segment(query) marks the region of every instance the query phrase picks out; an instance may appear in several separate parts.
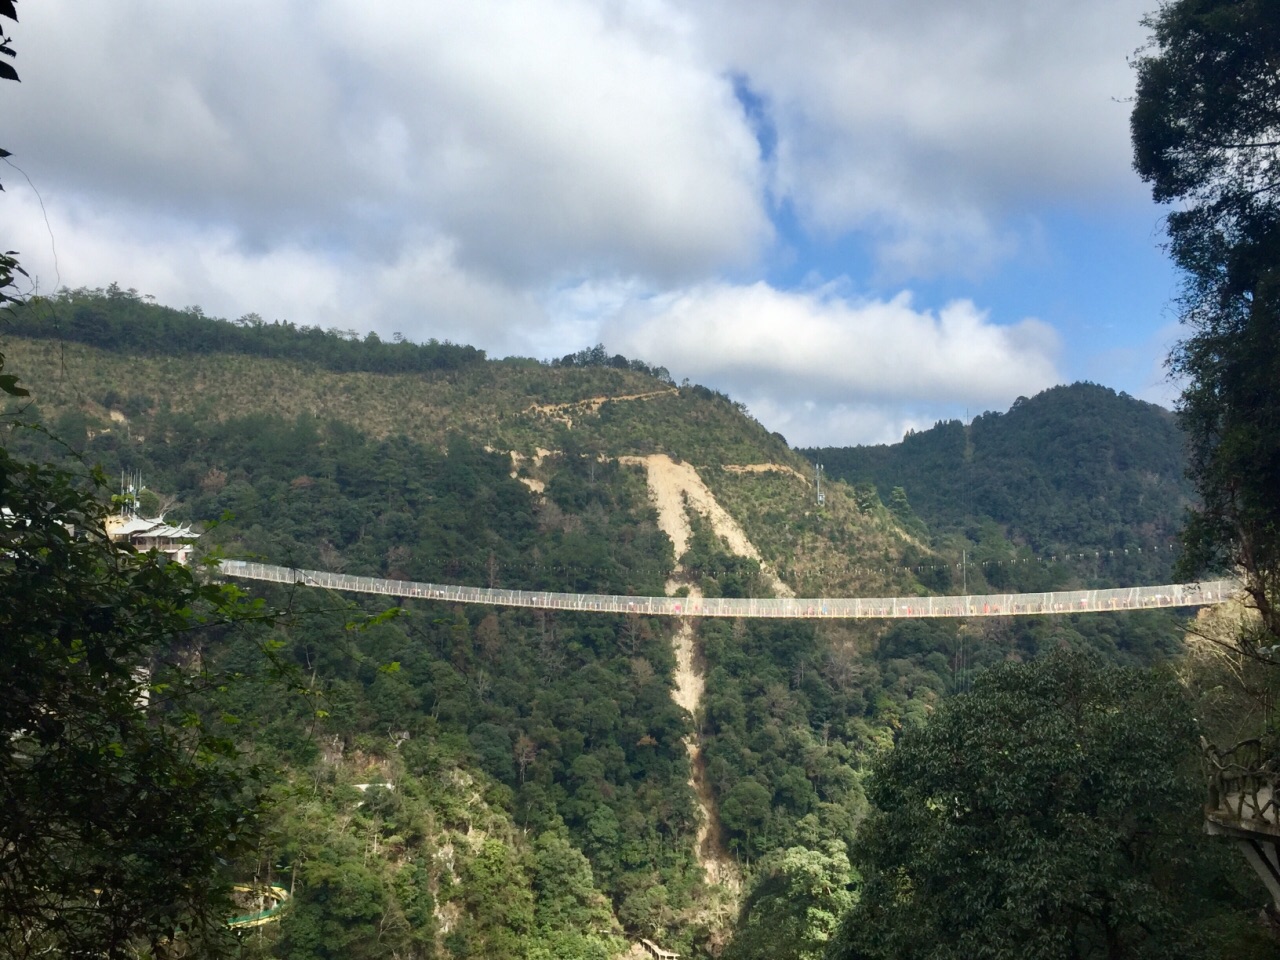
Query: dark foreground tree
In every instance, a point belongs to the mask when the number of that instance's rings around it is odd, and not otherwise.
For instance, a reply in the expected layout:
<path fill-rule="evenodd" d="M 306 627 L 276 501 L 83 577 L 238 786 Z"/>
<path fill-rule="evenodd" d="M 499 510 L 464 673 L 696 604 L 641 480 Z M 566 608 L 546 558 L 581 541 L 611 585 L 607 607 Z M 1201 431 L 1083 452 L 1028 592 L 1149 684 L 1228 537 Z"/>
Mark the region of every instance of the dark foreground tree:
<path fill-rule="evenodd" d="M 165 664 L 202 628 L 249 615 L 233 590 L 199 583 L 187 569 L 114 543 L 103 533 L 104 506 L 83 483 L 50 466 L 19 461 L 0 448 L 0 957 L 104 957 L 212 953 L 227 942 L 226 918 L 231 915 L 229 862 L 253 834 L 259 800 L 255 782 L 228 741 L 215 736 L 190 709 L 198 678 L 187 663 L 177 670 Z"/>
<path fill-rule="evenodd" d="M 15 283 L 15 275 L 27 275 L 19 264 L 14 251 L 0 252 L 0 306 L 18 301 L 13 294 Z M 19 77 L 14 67 L 5 60 L 15 58 L 16 54 L 12 47 L 10 38 L 4 34 L 2 25 L 0 27 L 0 79 L 18 81 Z M 15 0 L 0 0 L 0 16 L 17 21 Z M 0 160 L 11 155 L 8 150 L 0 148 Z M 12 378 L 9 377 L 9 386 L 12 391 Z M 2 368 L 2 357 L 0 357 L 0 368 Z M 4 189 L 0 183 L 0 192 Z"/>
<path fill-rule="evenodd" d="M 1264 636 L 1253 640 L 1255 649 L 1280 642 L 1280 385 L 1280 14 L 1273 0 L 1170 0 L 1144 22 L 1152 30 L 1151 46 L 1137 59 L 1137 95 L 1131 121 L 1136 171 L 1151 185 L 1155 200 L 1179 205 L 1167 218 L 1168 250 L 1186 278 L 1180 307 L 1189 334 L 1170 355 L 1170 369 L 1186 383 L 1178 412 L 1189 437 L 1190 473 L 1202 501 L 1186 528 L 1184 574 L 1190 577 L 1215 568 L 1239 569 L 1262 621 Z"/>
<path fill-rule="evenodd" d="M 1200 836 L 1199 787 L 1193 753 L 1193 722 L 1176 683 L 1146 672 L 1097 666 L 1076 654 L 1054 654 L 1027 665 L 1002 665 L 980 678 L 973 692 L 947 701 L 924 727 L 908 731 L 878 768 L 868 794 L 876 808 L 862 827 L 855 861 L 864 879 L 860 902 L 846 917 L 828 955 L 835 960 L 980 960 L 987 957 L 1027 960 L 1207 957 L 1212 924 L 1227 886 L 1215 846 Z"/>

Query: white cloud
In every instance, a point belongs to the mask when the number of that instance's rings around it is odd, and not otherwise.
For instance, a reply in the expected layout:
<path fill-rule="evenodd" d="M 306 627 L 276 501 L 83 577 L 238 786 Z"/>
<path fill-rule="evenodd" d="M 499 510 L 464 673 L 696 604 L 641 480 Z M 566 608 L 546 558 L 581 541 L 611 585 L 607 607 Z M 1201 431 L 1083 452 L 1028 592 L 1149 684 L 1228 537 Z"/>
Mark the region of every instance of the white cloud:
<path fill-rule="evenodd" d="M 876 240 L 883 270 L 908 276 L 984 267 L 1010 252 L 1008 217 L 1042 205 L 1046 196 L 1072 207 L 1139 201 L 1144 194 L 1130 170 L 1127 123 L 1133 78 L 1126 59 L 1145 38 L 1139 19 L 1152 5 L 1146 0 L 1082 0 L 1069 4 L 1044 0 L 984 0 L 960 4 L 930 0 L 884 3 L 873 0 L 810 0 L 784 5 L 761 0 L 718 0 L 694 4 L 715 57 L 746 77 L 765 102 L 779 139 L 773 189 L 794 204 L 809 228 L 836 234 L 863 230 Z"/>
<path fill-rule="evenodd" d="M 812 291 L 784 292 L 763 284 L 712 283 L 656 294 L 633 280 L 592 278 L 541 296 L 485 278 L 460 265 L 448 240 L 420 236 L 390 260 L 358 260 L 291 244 L 247 255 L 222 228 L 196 231 L 177 221 L 132 222 L 83 203 L 53 210 L 51 226 L 57 245 L 57 272 L 77 285 L 100 286 L 116 281 L 173 306 L 200 305 L 210 314 L 234 317 L 249 311 L 302 324 L 474 343 L 492 353 L 556 356 L 603 339 L 610 349 L 666 366 L 676 375 L 712 385 L 746 402 L 756 416 L 795 443 L 883 442 L 947 416 L 1004 405 L 1058 382 L 1056 333 L 1034 319 L 998 326 L 969 301 L 951 302 L 938 311 L 916 308 L 907 292 L 888 300 L 850 298 L 839 283 Z M 56 285 L 52 250 L 37 204 L 29 193 L 16 188 L 8 193 L 22 226 L 14 237 L 26 266 L 47 293 Z"/>
<path fill-rule="evenodd" d="M 758 283 L 747 286 L 711 284 L 657 297 L 622 312 L 606 328 L 608 344 L 708 382 L 730 385 L 737 394 L 785 396 L 828 404 L 887 400 L 977 404 L 1003 402 L 1056 383 L 1057 336 L 1050 327 L 1030 318 L 1008 326 L 994 324 L 969 301 L 955 301 L 936 312 L 915 309 L 907 292 L 889 300 L 852 300 L 827 292 L 786 292 Z"/>
<path fill-rule="evenodd" d="M 432 337 L 479 345 L 501 352 L 524 346 L 517 331 L 546 324 L 545 309 L 525 292 L 479 276 L 458 266 L 449 241 L 426 237 L 415 239 L 388 261 L 362 260 L 289 243 L 260 252 L 245 252 L 226 228 L 195 230 L 185 223 L 152 219 L 141 223 L 79 203 L 51 210 L 50 228 L 56 243 L 56 257 L 36 201 L 28 192 L 13 188 L 8 204 L 15 205 L 20 228 L 11 237 L 40 293 L 52 293 L 60 281 L 71 286 L 103 287 L 115 281 L 177 308 L 197 304 L 208 314 L 235 318 L 252 310 L 269 320 L 282 319 L 309 326 L 403 334 L 418 341 Z"/>
<path fill-rule="evenodd" d="M 448 237 L 458 261 L 506 282 L 536 283 L 551 275 L 604 268 L 682 282 L 729 265 L 751 263 L 769 237 L 755 142 L 725 77 L 701 59 L 684 22 L 663 3 L 621 5 L 621 16 L 586 0 L 534 4 L 478 0 L 424 5 L 404 0 L 373 5 L 340 0 L 224 4 L 217 11 L 154 0 L 127 0 L 108 9 L 47 0 L 23 19 L 23 52 L 34 55 L 22 90 L 8 91 L 6 141 L 38 169 L 49 189 L 100 192 L 144 212 L 220 224 L 248 249 L 294 244 L 395 248 L 425 231 Z"/>
<path fill-rule="evenodd" d="M 861 444 L 890 444 L 900 442 L 909 430 L 924 430 L 945 419 L 964 419 L 965 408 L 944 404 L 912 404 L 908 410 L 898 403 L 861 402 L 821 405 L 811 402 L 797 403 L 787 398 L 771 396 L 756 396 L 747 404 L 751 414 L 772 431 L 780 432 L 791 445 L 801 447 L 839 446 Z"/>
<path fill-rule="evenodd" d="M 772 234 L 763 202 L 766 188 L 795 207 L 808 230 L 834 237 L 858 230 L 872 239 L 886 278 L 969 273 L 988 269 L 1017 247 L 1015 223 L 1049 194 L 1071 206 L 1142 195 L 1129 170 L 1126 97 L 1133 87 L 1125 57 L 1142 41 L 1145 0 L 989 0 L 959 5 L 934 1 L 812 0 L 786 5 L 756 0 L 556 0 L 357 3 L 353 0 L 231 0 L 216 11 L 158 0 L 124 0 L 109 7 L 45 0 L 23 16 L 21 46 L 24 85 L 3 85 L 7 141 L 50 188 L 97 192 L 148 213 L 220 224 L 248 249 L 313 243 L 378 249 L 384 258 L 425 230 L 449 238 L 458 262 L 508 282 L 534 286 L 595 270 L 675 285 L 753 263 Z M 762 97 L 778 139 L 772 162 L 764 164 L 730 82 L 739 75 Z"/>
<path fill-rule="evenodd" d="M 554 270 L 568 263 L 686 278 L 731 262 L 749 261 L 769 232 L 761 207 L 756 146 L 726 79 L 696 57 L 676 16 L 662 5 L 621 6 L 622 18 L 600 5 L 574 0 L 551 4 L 472 2 L 443 5 L 435 15 L 422 14 L 420 5 L 350 9 L 341 19 L 355 54 L 377 73 L 375 82 L 389 94 L 380 109 L 395 111 L 406 123 L 426 205 L 460 237 L 464 259 L 484 254 L 510 270 Z"/>

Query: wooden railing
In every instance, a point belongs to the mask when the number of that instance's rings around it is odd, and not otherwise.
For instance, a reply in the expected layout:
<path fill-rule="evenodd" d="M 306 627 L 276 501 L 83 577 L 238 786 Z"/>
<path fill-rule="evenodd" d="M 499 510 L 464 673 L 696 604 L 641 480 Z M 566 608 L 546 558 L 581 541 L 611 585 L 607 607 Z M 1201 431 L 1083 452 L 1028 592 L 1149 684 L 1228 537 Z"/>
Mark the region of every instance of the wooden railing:
<path fill-rule="evenodd" d="M 1257 737 L 1242 741 L 1224 751 L 1201 739 L 1209 776 L 1209 788 L 1205 812 L 1205 829 L 1208 834 L 1223 837 L 1233 841 L 1270 894 L 1273 902 L 1267 913 L 1273 917 L 1280 917 L 1280 821 L 1280 807 L 1276 804 L 1280 786 L 1280 759 L 1274 744 L 1267 745 Z"/>
<path fill-rule="evenodd" d="M 1280 827 L 1280 759 L 1274 750 L 1266 750 L 1258 737 L 1244 740 L 1225 750 L 1220 750 L 1202 738 L 1202 748 L 1208 769 L 1209 783 L 1206 814 L 1211 817 L 1229 820 L 1246 826 L 1250 823 Z"/>
<path fill-rule="evenodd" d="M 639 942 L 646 952 L 657 960 L 679 960 L 680 954 L 666 950 L 655 943 L 647 939 L 641 938 Z"/>

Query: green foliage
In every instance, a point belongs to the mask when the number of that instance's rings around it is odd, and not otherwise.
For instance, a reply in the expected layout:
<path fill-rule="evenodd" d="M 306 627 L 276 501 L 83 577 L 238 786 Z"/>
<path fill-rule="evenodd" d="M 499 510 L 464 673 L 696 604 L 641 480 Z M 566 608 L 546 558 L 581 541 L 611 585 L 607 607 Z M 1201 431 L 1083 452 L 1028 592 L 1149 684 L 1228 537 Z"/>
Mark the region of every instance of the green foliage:
<path fill-rule="evenodd" d="M 562 928 L 566 951 L 597 954 L 613 927 L 597 922 L 610 897 L 630 904 L 635 923 L 655 924 L 633 893 L 644 884 L 662 889 L 661 910 L 682 909 L 691 895 L 693 814 L 683 737 L 688 723 L 669 693 L 670 646 L 657 624 L 646 620 L 487 610 L 411 602 L 395 618 L 378 617 L 376 602 L 353 605 L 308 591 L 292 599 L 296 617 L 275 632 L 279 655 L 303 673 L 318 710 L 304 710 L 300 700 L 255 688 L 230 689 L 219 702 L 239 717 L 259 756 L 299 774 L 323 771 L 325 753 L 373 750 L 393 730 L 409 735 L 401 751 L 413 776 L 432 769 L 481 777 L 490 804 L 537 832 L 556 829 L 589 858 L 592 920 Z M 168 439 L 147 446 L 145 462 L 131 445 L 100 436 L 91 449 L 110 458 L 109 470 L 145 468 L 149 483 L 182 498 L 174 515 L 205 521 L 232 512 L 205 540 L 303 565 L 398 577 L 557 589 L 591 586 L 625 592 L 658 592 L 671 564 L 671 546 L 656 526 L 643 482 L 634 471 L 572 453 L 555 458 L 546 500 L 536 500 L 509 473 L 509 460 L 458 437 L 440 452 L 398 437 L 377 443 L 341 424 L 262 416 L 220 423 L 157 414 L 152 429 Z M 298 872 L 298 910 L 283 942 L 290 956 L 317 956 L 327 946 L 358 953 L 370 935 L 365 919 L 331 915 L 336 899 L 312 894 L 330 881 L 320 876 L 336 841 L 328 836 Z M 499 956 L 502 921 L 482 922 L 482 902 L 457 901 L 470 920 L 440 946 L 455 956 Z M 247 670 L 254 651 L 248 638 L 234 638 L 211 656 L 225 669 Z M 537 877 L 519 844 L 503 841 L 519 854 L 502 882 L 526 889 Z M 389 914 L 408 913 L 389 866 L 378 887 Z M 443 823 L 462 822 L 468 802 L 450 793 L 435 805 Z M 464 892 L 489 874 L 472 872 L 457 880 Z M 328 929 L 332 923 L 360 932 L 350 943 Z M 529 927 L 520 942 L 558 941 Z"/>
<path fill-rule="evenodd" d="M 534 846 L 532 885 L 536 899 L 534 923 L 540 938 L 550 939 L 568 933 L 583 935 L 612 930 L 615 925 L 609 906 L 596 889 L 593 873 L 589 862 L 562 831 L 549 830 L 539 836 Z"/>
<path fill-rule="evenodd" d="M 16 276 L 28 276 L 16 257 L 16 251 L 6 251 L 0 254 L 0 307 L 21 302 L 19 297 L 15 296 Z M 24 396 L 28 394 L 15 392 L 15 382 L 9 374 L 0 379 L 0 390 L 13 396 Z M 6 151 L 0 150 L 0 159 L 8 155 Z"/>
<path fill-rule="evenodd" d="M 476 348 L 432 341 L 417 345 L 405 340 L 385 342 L 372 332 L 360 340 L 353 331 L 325 330 L 318 327 L 298 327 L 287 321 L 266 322 L 254 313 L 234 322 L 208 317 L 195 307 L 182 311 L 149 303 L 134 290 L 122 290 L 114 283 L 105 290 L 78 289 L 16 305 L 7 312 L 7 324 L 14 335 L 72 341 L 112 351 L 143 355 L 239 354 L 309 361 L 331 370 L 391 373 L 418 373 L 457 369 L 484 361 L 484 353 Z"/>
<path fill-rule="evenodd" d="M 1172 559 L 1167 547 L 1176 537 L 1191 491 L 1184 479 L 1183 437 L 1169 412 L 1097 385 L 1080 383 L 1050 389 L 1030 399 L 1020 398 L 1007 413 L 983 413 L 967 427 L 957 421 L 942 422 L 928 430 L 908 434 L 899 445 L 804 450 L 832 476 L 854 485 L 860 503 L 870 504 L 876 490 L 891 491 L 888 506 L 910 526 L 914 513 L 938 536 L 950 555 L 947 538 L 959 536 L 967 540 L 966 548 L 984 538 L 983 525 L 994 521 L 996 538 L 1007 553 L 978 558 L 978 573 L 1001 566 L 993 561 L 1015 559 L 1009 541 L 1026 546 L 1034 557 L 1050 557 L 1064 552 L 1097 554 L 1097 565 L 1071 566 L 1071 576 L 1109 586 L 1157 582 L 1169 575 Z M 1019 571 L 1004 563 L 1009 577 L 995 589 L 1039 590 L 1048 588 L 1024 581 Z"/>
<path fill-rule="evenodd" d="M 1028 665 L 1005 665 L 980 677 L 972 693 L 950 699 L 919 729 L 908 730 L 879 764 L 868 793 L 875 808 L 861 831 L 854 860 L 865 878 L 860 901 L 845 919 L 830 958 L 1041 958 L 1204 957 L 1220 955 L 1206 939 L 1206 919 L 1232 909 L 1229 877 L 1216 856 L 1222 851 L 1201 837 L 1193 721 L 1178 686 L 1159 674 L 1098 666 L 1096 659 L 1054 653 Z"/>
<path fill-rule="evenodd" d="M 730 849 L 746 862 L 755 862 L 776 851 L 799 844 L 817 846 L 828 841 L 850 841 L 863 798 L 852 765 L 857 762 L 858 729 L 866 702 L 852 684 L 843 686 L 823 662 L 823 647 L 811 624 L 764 621 L 740 621 L 736 623 L 706 622 L 701 627 L 702 646 L 708 669 L 701 727 L 707 775 L 715 794 Z"/>
<path fill-rule="evenodd" d="M 265 953 L 290 960 L 346 956 L 427 958 L 562 957 L 590 959 L 614 956 L 623 946 L 607 900 L 596 888 L 589 863 L 560 826 L 531 839 L 486 797 L 483 783 L 454 766 L 442 744 L 412 738 L 395 754 L 375 758 L 364 751 L 352 758 L 330 756 L 313 766 L 275 809 L 269 834 L 274 846 L 262 848 L 259 869 L 271 873 L 271 863 L 291 874 L 296 896 L 278 928 L 262 933 Z M 389 785 L 353 789 L 350 778 L 389 778 Z"/>
<path fill-rule="evenodd" d="M 722 956 L 727 960 L 820 960 L 841 918 L 854 904 L 853 874 L 843 842 L 831 841 L 822 849 L 794 847 L 775 853 L 761 863 L 757 879 L 744 903 L 732 943 Z"/>
<path fill-rule="evenodd" d="M 41 955 L 125 957 L 145 948 L 158 957 L 198 948 L 209 954 L 228 947 L 223 918 L 232 914 L 228 862 L 249 846 L 257 830 L 260 788 L 254 771 L 244 766 L 231 740 L 197 714 L 200 690 L 214 678 L 182 667 L 189 651 L 219 625 L 258 616 L 235 588 L 203 585 L 187 569 L 113 543 L 103 531 L 104 507 L 93 490 L 62 469 L 18 459 L 0 446 L 0 714 L 0 907 L 0 955 L 17 958 Z"/>
<path fill-rule="evenodd" d="M 651 376 L 658 380 L 674 385 L 669 373 L 665 367 L 652 367 L 641 360 L 629 359 L 621 355 L 609 355 L 603 344 L 598 344 L 593 347 L 584 349 L 577 352 L 552 361 L 552 366 L 577 367 L 581 368 L 592 367 L 608 367 L 616 369 L 627 369 Z"/>
<path fill-rule="evenodd" d="M 645 620 L 466 609 L 414 603 L 388 619 L 379 603 L 350 604 L 324 594 L 265 590 L 275 603 L 292 603 L 295 615 L 265 641 L 284 664 L 294 664 L 305 699 L 269 684 L 241 683 L 209 694 L 211 708 L 239 720 L 232 732 L 258 763 L 293 784 L 332 782 L 334 755 L 385 756 L 392 730 L 404 765 L 395 794 L 372 789 L 364 802 L 339 780 L 310 802 L 293 790 L 283 792 L 256 875 L 287 869 L 296 899 L 282 923 L 252 933 L 262 949 L 283 957 L 378 956 L 611 956 L 620 949 L 610 896 L 646 931 L 664 930 L 688 904 L 697 881 L 691 855 L 694 825 L 684 737 L 688 722 L 669 696 L 670 646 L 656 624 Z M 440 452 L 400 437 L 377 442 L 343 424 L 263 416 L 220 422 L 154 409 L 138 415 L 153 440 L 142 449 L 124 433 L 89 435 L 88 424 L 74 423 L 81 447 L 105 460 L 108 472 L 140 468 L 179 519 L 209 522 L 228 512 L 204 543 L 353 572 L 563 589 L 589 583 L 625 592 L 658 592 L 672 562 L 669 541 L 658 531 L 641 474 L 577 454 L 556 458 L 549 499 L 538 501 L 509 474 L 509 460 L 458 437 Z M 241 631 L 189 652 L 212 671 L 254 674 L 264 638 Z M 479 806 L 505 852 L 468 849 Z M 67 455 L 42 432 L 22 430 L 13 439 L 35 456 Z M 511 819 L 539 834 L 560 838 L 536 853 Z M 434 860 L 436 845 L 457 850 L 449 866 Z"/>
<path fill-rule="evenodd" d="M 1181 308 L 1190 335 L 1175 347 L 1168 364 L 1186 383 L 1178 413 L 1189 438 L 1190 473 L 1201 501 L 1187 525 L 1184 573 L 1239 568 L 1268 637 L 1259 645 L 1272 646 L 1280 636 L 1280 512 L 1275 493 L 1280 487 L 1280 256 L 1280 141 L 1280 95 L 1276 88 L 1276 60 L 1280 53 L 1280 23 L 1267 0 L 1170 0 L 1144 22 L 1152 31 L 1151 46 L 1137 59 L 1137 95 L 1131 120 L 1135 166 L 1159 202 L 1179 204 L 1167 218 L 1168 250 L 1185 279 Z"/>
<path fill-rule="evenodd" d="M 237 718 L 233 734 L 261 767 L 278 770 L 277 803 L 257 860 L 240 871 L 295 887 L 294 906 L 281 922 L 252 933 L 258 950 L 282 957 L 606 957 L 620 951 L 619 926 L 688 952 L 706 919 L 706 894 L 693 855 L 696 822 L 686 747 L 690 718 L 671 701 L 671 625 L 657 620 L 489 609 L 407 601 L 390 617 L 381 603 L 264 587 L 273 605 L 291 604 L 295 616 L 263 637 L 237 631 L 192 653 L 211 669 L 251 675 L 264 642 L 295 671 L 304 698 L 268 684 L 236 684 L 209 697 L 209 707 Z M 384 577 L 556 590 L 659 594 L 675 560 L 657 524 L 641 469 L 608 458 L 661 449 L 694 461 L 719 500 L 745 525 L 769 562 L 799 583 L 883 584 L 885 590 L 918 589 L 914 576 L 945 589 L 946 574 L 903 569 L 873 581 L 853 572 L 859 563 L 929 567 L 922 494 L 903 482 L 858 490 L 832 485 L 824 509 L 813 508 L 811 487 L 794 474 L 719 471 L 719 463 L 795 462 L 781 438 L 768 436 L 725 397 L 690 385 L 674 390 L 613 357 L 551 367 L 524 360 L 467 365 L 447 374 L 404 377 L 348 372 L 358 351 L 339 335 L 278 361 L 225 352 L 156 357 L 102 353 L 71 342 L 58 354 L 48 341 L 11 341 L 29 362 L 66 362 L 72 377 L 39 377 L 38 399 L 75 451 L 101 461 L 108 473 L 142 470 L 149 502 L 180 520 L 213 524 L 204 545 L 285 563 Z M 858 832 L 865 758 L 916 726 L 990 664 L 1067 645 L 1142 664 L 1170 654 L 1176 623 L 1137 616 L 885 625 L 703 622 L 698 636 L 708 676 L 700 724 L 707 777 L 721 815 L 722 838 L 754 882 L 735 950 L 815 953 L 849 891 L 838 854 Z M 685 567 L 709 594 L 761 595 L 759 564 L 731 555 L 697 516 Z M 996 521 L 967 525 L 978 567 L 994 582 L 1006 562 L 1021 559 Z M 124 293 L 83 301 L 137 327 L 131 338 L 164 331 L 168 316 Z M 68 455 L 39 432 L 21 431 L 13 445 L 45 458 Z M 583 398 L 658 390 L 659 396 L 594 405 Z M 504 450 L 554 449 L 513 463 Z M 511 471 L 546 488 L 534 497 Z M 793 931 L 787 943 L 767 938 L 775 928 Z M 299 330 L 270 335 L 312 341 Z M 1004 583 L 1032 582 L 1021 569 Z M 352 785 L 394 781 L 393 790 Z"/>
<path fill-rule="evenodd" d="M 1275 90 L 1274 59 L 1280 44 L 1280 26 L 1266 0 L 1166 0 L 1143 22 L 1152 32 L 1150 45 L 1136 61 L 1137 91 L 1131 122 L 1135 169 L 1152 187 L 1156 201 L 1189 200 L 1193 208 L 1170 224 L 1175 256 L 1204 232 L 1200 225 L 1185 233 L 1180 225 L 1209 215 L 1213 229 L 1231 244 L 1245 236 L 1256 219 L 1271 216 L 1280 200 L 1276 193 L 1280 173 L 1274 166 L 1276 128 L 1280 127 L 1280 101 Z"/>
<path fill-rule="evenodd" d="M 533 928 L 534 906 L 523 866 L 511 848 L 498 839 L 489 838 L 484 841 L 479 852 L 465 864 L 460 876 L 464 901 L 477 921 L 468 931 L 466 950 L 469 955 L 514 957 L 519 955 L 521 945 Z"/>
<path fill-rule="evenodd" d="M 709 521 L 694 510 L 688 510 L 691 527 L 689 548 L 681 561 L 687 575 L 697 582 L 705 597 L 757 597 L 770 595 L 770 589 L 762 575 L 759 561 L 733 553 L 716 534 Z"/>
<path fill-rule="evenodd" d="M 608 455 L 662 452 L 703 464 L 795 459 L 783 440 L 768 433 L 725 395 L 693 384 L 674 389 L 663 371 L 638 361 L 541 364 L 519 359 L 485 362 L 482 350 L 446 343 L 383 342 L 373 335 L 359 339 L 350 331 L 320 330 L 248 316 L 235 323 L 208 318 L 196 307 L 173 311 L 114 285 L 106 290 L 73 291 L 0 310 L 0 326 L 12 339 L 7 351 L 41 383 L 41 401 L 81 410 L 87 398 L 130 417 L 165 409 L 206 417 L 241 416 L 261 408 L 254 398 L 273 395 L 273 409 L 289 417 L 302 413 L 343 420 L 378 438 L 401 433 L 421 442 L 443 443 L 451 432 L 463 431 L 473 440 L 503 450 L 559 449 L 570 421 L 574 437 Z M 145 393 L 123 390 L 126 383 L 146 383 Z M 601 403 L 592 399 L 611 396 L 645 398 Z M 52 364 L 58 375 L 42 376 L 45 364 Z"/>
<path fill-rule="evenodd" d="M 912 546 L 901 522 L 875 499 L 865 509 L 856 502 L 857 493 L 842 483 L 824 484 L 825 503 L 820 509 L 814 502 L 814 486 L 804 478 L 793 455 L 777 458 L 772 469 L 745 471 L 703 469 L 701 477 L 723 508 L 743 527 L 764 559 L 801 596 L 872 596 L 909 595 L 919 591 L 919 583 L 899 559 Z"/>

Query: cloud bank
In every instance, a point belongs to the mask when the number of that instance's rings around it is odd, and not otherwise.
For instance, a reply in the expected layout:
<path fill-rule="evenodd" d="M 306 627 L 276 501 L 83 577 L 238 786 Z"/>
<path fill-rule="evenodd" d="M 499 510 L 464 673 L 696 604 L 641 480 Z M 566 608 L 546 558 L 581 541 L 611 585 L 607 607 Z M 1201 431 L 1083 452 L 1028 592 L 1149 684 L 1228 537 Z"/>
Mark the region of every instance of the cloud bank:
<path fill-rule="evenodd" d="M 764 423 L 795 423 L 787 437 L 797 443 L 840 443 L 852 439 L 896 439 L 904 427 L 932 423 L 931 414 L 972 407 L 975 413 L 1045 389 L 1061 380 L 1055 362 L 1060 345 L 1053 329 L 1033 318 L 1002 327 L 968 301 L 955 301 L 936 311 L 915 308 L 908 292 L 887 300 L 852 300 L 832 290 L 789 293 L 758 283 L 747 286 L 707 285 L 654 298 L 642 305 L 631 305 L 606 326 L 609 343 L 620 345 L 624 353 L 653 359 L 696 380 L 725 386 L 733 396 L 745 399 Z M 896 418 L 885 413 L 895 407 L 901 411 Z"/>
<path fill-rule="evenodd" d="M 23 84 L 0 84 L 8 147 L 41 188 L 59 253 L 55 268 L 40 206 L 11 173 L 1 200 L 10 240 L 43 285 L 98 286 L 117 281 L 170 303 L 233 317 L 250 311 L 307 324 L 472 342 L 496 354 L 561 355 L 598 341 L 745 398 L 761 418 L 810 442 L 884 438 L 946 411 L 1000 406 L 1057 380 L 1061 355 L 1053 328 L 1027 316 L 996 316 L 960 295 L 921 305 L 905 291 L 934 280 L 995 276 L 1042 236 L 1045 211 L 1111 209 L 1140 202 L 1129 166 L 1124 98 L 1133 88 L 1125 58 L 1141 41 L 1145 0 L 1083 0 L 1069 7 L 1040 0 L 986 0 L 961 6 L 938 1 L 808 0 L 785 7 L 760 0 L 457 0 L 360 4 L 352 0 L 230 0 L 214 11 L 156 0 L 121 0 L 110 7 L 41 0 L 15 30 Z M 825 264 L 798 290 L 765 281 L 808 250 L 855 249 L 848 275 Z"/>

